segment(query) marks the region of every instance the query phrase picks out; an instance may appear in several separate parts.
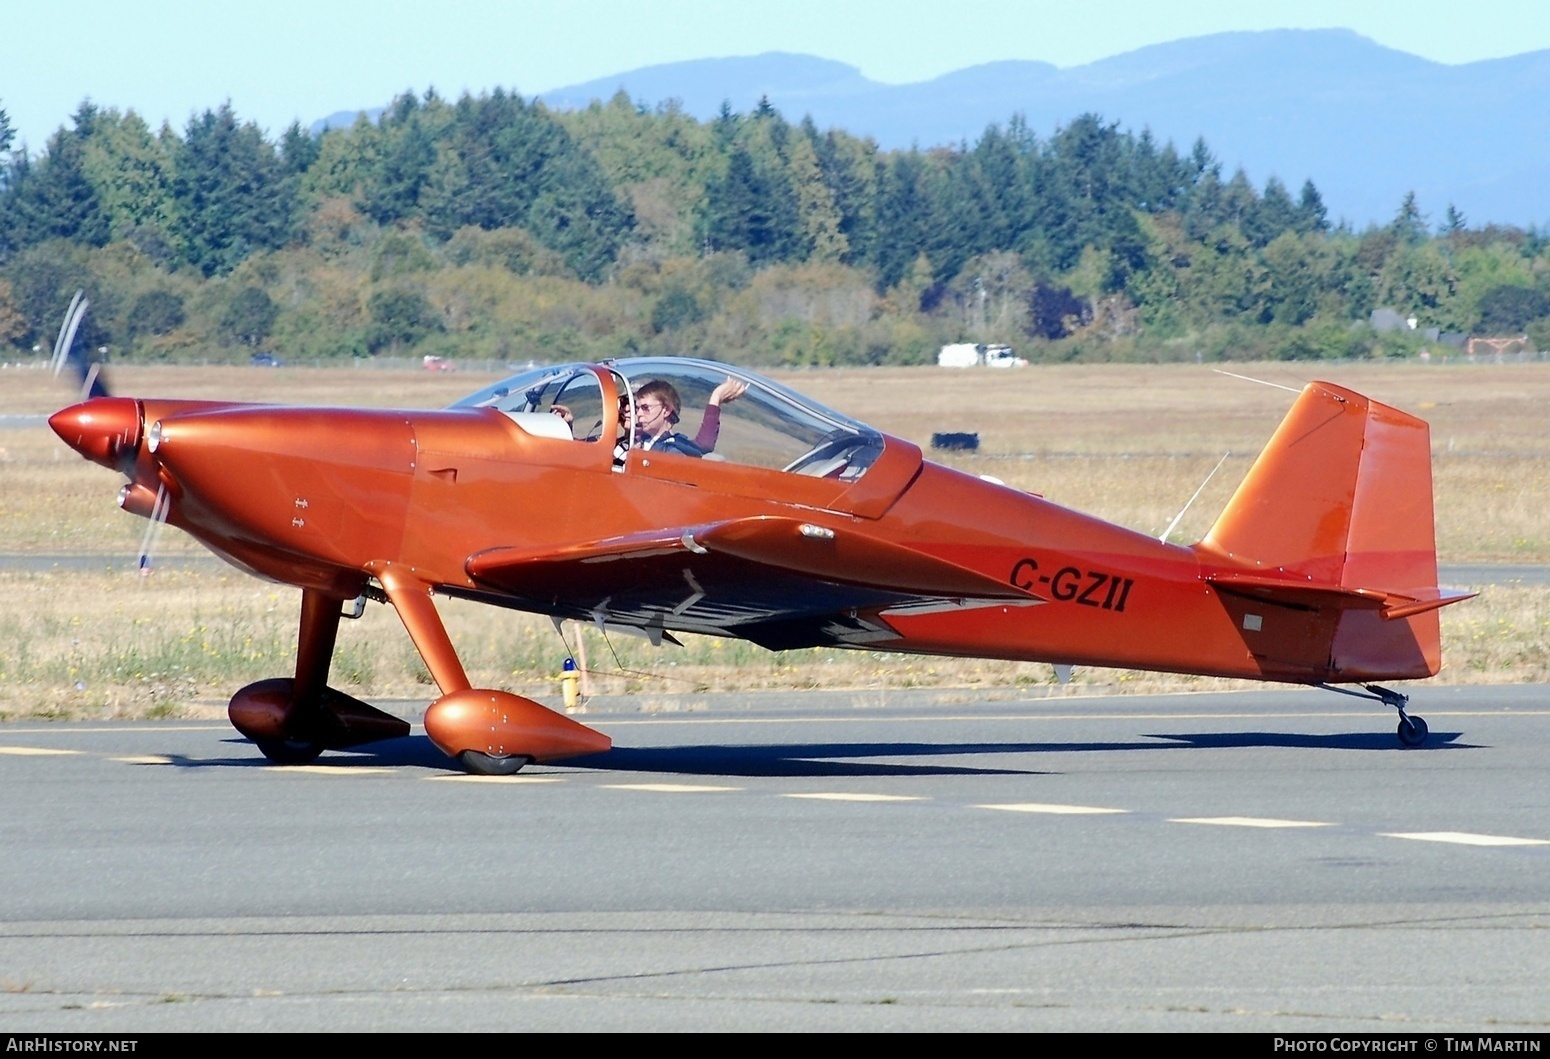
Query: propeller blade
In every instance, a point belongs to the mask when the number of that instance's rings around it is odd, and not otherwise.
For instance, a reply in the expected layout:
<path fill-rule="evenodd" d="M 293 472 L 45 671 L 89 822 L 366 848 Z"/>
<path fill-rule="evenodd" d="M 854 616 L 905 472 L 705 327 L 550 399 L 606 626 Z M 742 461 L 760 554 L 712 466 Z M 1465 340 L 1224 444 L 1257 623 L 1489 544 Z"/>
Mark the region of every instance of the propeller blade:
<path fill-rule="evenodd" d="M 84 298 L 84 290 L 77 290 L 67 310 L 54 346 L 51 364 L 52 374 L 57 378 L 64 365 L 69 347 L 73 344 L 74 337 L 82 317 L 78 311 Z"/>
<path fill-rule="evenodd" d="M 53 375 L 57 378 L 67 362 L 72 366 L 81 382 L 80 400 L 110 395 L 100 364 L 74 352 L 74 346 L 76 335 L 90 304 L 83 291 L 79 289 L 72 299 L 64 319 L 55 345 L 51 364 Z"/>
<path fill-rule="evenodd" d="M 153 554 L 161 533 L 170 512 L 170 498 L 164 484 L 159 484 L 150 519 L 141 543 L 137 564 L 138 573 L 143 577 L 150 575 Z"/>

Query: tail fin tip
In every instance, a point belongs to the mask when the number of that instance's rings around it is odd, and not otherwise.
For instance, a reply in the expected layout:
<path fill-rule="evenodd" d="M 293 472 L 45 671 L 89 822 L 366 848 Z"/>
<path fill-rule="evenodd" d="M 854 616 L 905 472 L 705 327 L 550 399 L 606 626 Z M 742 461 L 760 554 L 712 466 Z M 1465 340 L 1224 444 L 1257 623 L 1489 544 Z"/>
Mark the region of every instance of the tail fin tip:
<path fill-rule="evenodd" d="M 1290 573 L 1320 584 L 1393 590 L 1435 589 L 1437 582 L 1429 426 L 1422 420 L 1333 383 L 1313 382 L 1304 388 L 1199 548 L 1227 567 L 1262 572 Z"/>

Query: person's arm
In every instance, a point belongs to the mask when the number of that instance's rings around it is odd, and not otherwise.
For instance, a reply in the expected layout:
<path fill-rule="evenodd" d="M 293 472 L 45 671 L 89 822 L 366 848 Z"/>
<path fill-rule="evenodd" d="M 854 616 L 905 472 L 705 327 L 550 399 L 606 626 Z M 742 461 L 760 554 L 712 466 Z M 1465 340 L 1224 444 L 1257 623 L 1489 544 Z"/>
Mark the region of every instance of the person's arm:
<path fill-rule="evenodd" d="M 716 387 L 711 393 L 700 429 L 694 439 L 695 445 L 705 453 L 713 451 L 719 437 L 721 402 L 736 400 L 746 392 L 747 384 L 728 377 L 724 382 Z"/>
<path fill-rule="evenodd" d="M 713 450 L 719 437 L 720 415 L 720 404 L 712 403 L 707 405 L 701 425 L 697 434 L 694 439 L 694 445 L 703 452 L 709 452 Z"/>

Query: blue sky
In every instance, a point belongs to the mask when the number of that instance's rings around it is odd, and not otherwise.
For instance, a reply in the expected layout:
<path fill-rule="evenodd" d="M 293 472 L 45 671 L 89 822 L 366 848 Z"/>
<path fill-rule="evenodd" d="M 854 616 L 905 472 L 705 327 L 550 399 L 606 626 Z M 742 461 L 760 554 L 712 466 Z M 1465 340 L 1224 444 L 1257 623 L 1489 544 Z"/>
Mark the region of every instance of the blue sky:
<path fill-rule="evenodd" d="M 1550 4 L 1542 0 L 1387 0 L 1222 2 L 1218 0 L 1057 0 L 850 0 L 595 0 L 567 4 L 524 0 L 373 0 L 268 0 L 262 4 L 177 0 L 0 0 L 0 106 L 34 152 L 84 97 L 182 128 L 192 113 L 229 99 L 239 114 L 276 134 L 294 118 L 306 123 L 335 111 L 380 105 L 402 89 L 434 86 L 446 96 L 504 86 L 530 94 L 655 63 L 779 50 L 809 53 L 854 64 L 875 81 L 914 82 L 973 64 L 1004 59 L 1033 59 L 1069 67 L 1155 43 L 1228 30 L 1344 27 L 1396 48 L 1449 64 L 1550 48 Z"/>

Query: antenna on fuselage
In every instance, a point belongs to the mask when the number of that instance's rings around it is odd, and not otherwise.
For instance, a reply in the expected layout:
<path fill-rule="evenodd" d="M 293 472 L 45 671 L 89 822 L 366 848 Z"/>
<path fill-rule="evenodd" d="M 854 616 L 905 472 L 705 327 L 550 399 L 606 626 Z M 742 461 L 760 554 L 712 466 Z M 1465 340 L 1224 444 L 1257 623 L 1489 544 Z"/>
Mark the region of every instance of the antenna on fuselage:
<path fill-rule="evenodd" d="M 1273 382 L 1213 368 L 1213 372 L 1244 381 L 1247 381 L 1280 389 L 1295 393 L 1301 393 L 1301 389 Z"/>
<path fill-rule="evenodd" d="M 1221 459 L 1158 538 L 1160 542 L 1166 543 L 1168 538 L 1209 482 L 1225 463 L 1230 454 L 1230 449 Z M 1213 372 L 1237 379 L 1288 391 L 1295 393 L 1302 393 L 1300 389 L 1277 383 L 1219 369 L 1212 368 Z"/>
<path fill-rule="evenodd" d="M 1166 543 L 1167 539 L 1182 519 L 1188 510 L 1204 489 L 1209 482 L 1225 463 L 1230 454 L 1230 449 L 1216 465 L 1159 537 L 1160 542 Z"/>

